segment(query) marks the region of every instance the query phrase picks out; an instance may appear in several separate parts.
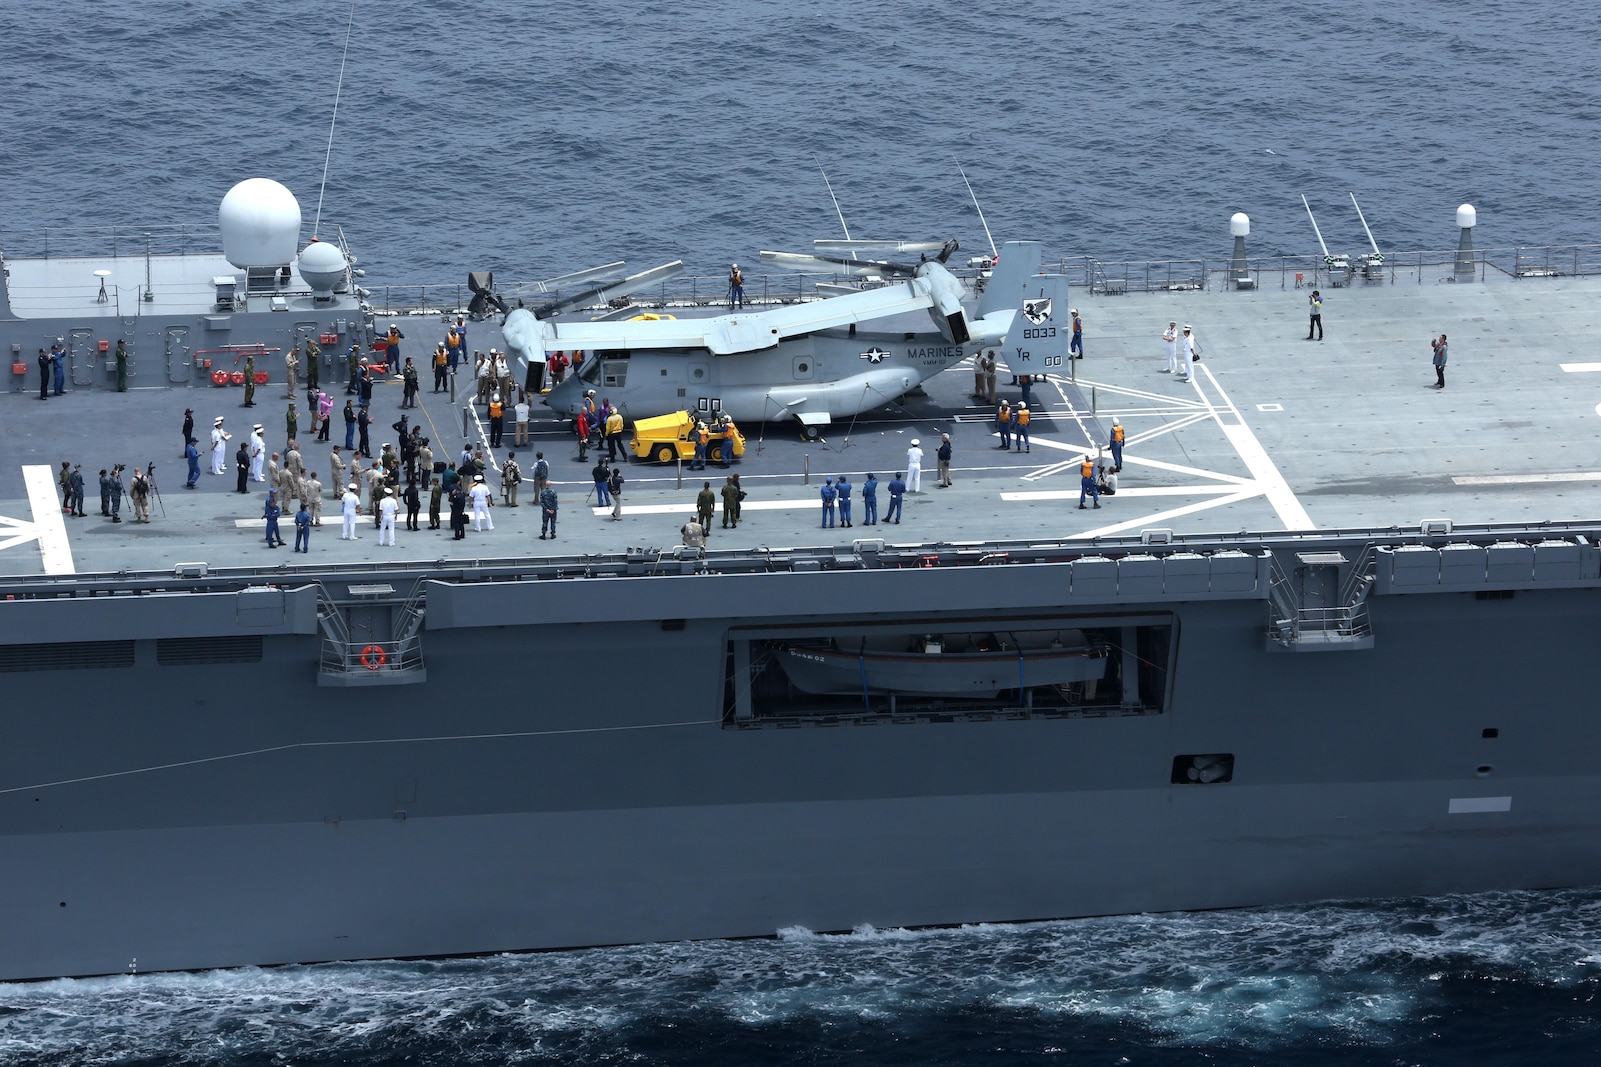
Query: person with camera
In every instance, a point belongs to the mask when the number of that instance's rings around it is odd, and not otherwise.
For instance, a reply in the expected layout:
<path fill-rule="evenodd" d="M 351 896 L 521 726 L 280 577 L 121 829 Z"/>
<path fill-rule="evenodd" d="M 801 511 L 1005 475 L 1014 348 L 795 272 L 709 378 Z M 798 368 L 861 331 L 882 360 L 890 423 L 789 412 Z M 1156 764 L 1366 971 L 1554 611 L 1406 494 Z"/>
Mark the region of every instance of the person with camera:
<path fill-rule="evenodd" d="M 109 481 L 109 486 L 111 501 L 111 514 L 113 523 L 121 523 L 120 512 L 121 502 L 126 490 L 122 479 L 123 465 L 119 464 L 113 468 Z"/>

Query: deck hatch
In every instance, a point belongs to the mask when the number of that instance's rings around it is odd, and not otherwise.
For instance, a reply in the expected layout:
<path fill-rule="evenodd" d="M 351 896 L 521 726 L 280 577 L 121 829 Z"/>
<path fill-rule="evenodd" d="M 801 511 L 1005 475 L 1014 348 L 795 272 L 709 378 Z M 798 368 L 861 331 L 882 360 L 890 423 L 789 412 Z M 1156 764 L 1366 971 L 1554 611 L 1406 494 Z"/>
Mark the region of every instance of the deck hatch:
<path fill-rule="evenodd" d="M 131 640 L 116 641 L 62 642 L 0 647 L 0 673 L 51 670 L 67 670 L 125 668 L 135 666 L 135 642 Z"/>
<path fill-rule="evenodd" d="M 263 658 L 263 639 L 261 635 L 228 635 L 202 638 L 167 638 L 157 640 L 157 663 L 162 666 L 178 666 L 253 663 L 260 663 Z"/>

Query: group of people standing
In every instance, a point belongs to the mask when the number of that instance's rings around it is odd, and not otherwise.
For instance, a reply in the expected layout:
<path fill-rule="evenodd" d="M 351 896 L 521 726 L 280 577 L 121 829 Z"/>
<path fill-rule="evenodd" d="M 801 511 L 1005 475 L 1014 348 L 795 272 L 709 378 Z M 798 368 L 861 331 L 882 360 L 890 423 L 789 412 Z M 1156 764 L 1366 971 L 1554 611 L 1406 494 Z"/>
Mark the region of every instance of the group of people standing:
<path fill-rule="evenodd" d="M 99 472 L 101 515 L 114 523 L 122 523 L 121 506 L 125 495 L 133 507 L 135 523 L 151 523 L 150 501 L 155 492 L 153 462 L 144 470 L 134 467 L 131 483 L 124 483 L 123 474 L 126 468 L 123 464 L 116 464 L 109 469 L 102 468 Z M 85 481 L 81 465 L 63 461 L 57 476 L 58 485 L 61 492 L 63 513 L 76 517 L 84 517 Z"/>

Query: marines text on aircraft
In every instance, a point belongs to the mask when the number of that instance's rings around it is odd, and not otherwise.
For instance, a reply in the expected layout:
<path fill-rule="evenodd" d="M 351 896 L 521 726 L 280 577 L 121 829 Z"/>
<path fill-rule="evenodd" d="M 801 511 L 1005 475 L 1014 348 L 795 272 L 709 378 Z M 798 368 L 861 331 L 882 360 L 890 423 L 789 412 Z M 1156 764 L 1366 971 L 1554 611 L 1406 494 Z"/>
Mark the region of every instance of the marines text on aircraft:
<path fill-rule="evenodd" d="M 956 247 L 950 241 L 938 257 L 912 265 L 871 264 L 872 271 L 898 279 L 874 289 L 767 310 L 694 318 L 590 322 L 553 321 L 548 309 L 510 311 L 502 331 L 509 345 L 521 359 L 544 359 L 549 351 L 584 350 L 582 373 L 552 389 L 545 402 L 560 413 L 576 414 L 588 389 L 597 389 L 633 420 L 680 410 L 725 411 L 741 423 L 796 420 L 812 435 L 822 426 L 895 400 L 925 380 L 980 349 L 1019 344 L 1023 333 L 1039 349 L 1065 343 L 1065 333 L 1036 323 L 1019 330 L 1018 313 L 1025 301 L 1053 300 L 1056 307 L 1067 306 L 1065 277 L 1038 274 L 1042 251 L 1038 242 L 1010 242 L 971 317 L 961 304 L 967 290 L 942 262 Z M 936 330 L 895 318 L 926 310 Z M 1037 360 L 1042 366 L 1049 358 L 1042 350 Z"/>

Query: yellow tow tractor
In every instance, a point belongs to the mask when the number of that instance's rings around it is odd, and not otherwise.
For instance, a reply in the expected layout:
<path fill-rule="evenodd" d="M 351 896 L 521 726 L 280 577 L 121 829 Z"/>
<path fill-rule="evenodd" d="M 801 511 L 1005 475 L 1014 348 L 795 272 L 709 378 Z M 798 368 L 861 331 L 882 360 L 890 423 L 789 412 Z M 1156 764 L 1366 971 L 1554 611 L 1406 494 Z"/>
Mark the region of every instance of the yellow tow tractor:
<path fill-rule="evenodd" d="M 694 458 L 695 443 L 692 436 L 698 420 L 686 410 L 669 414 L 635 421 L 630 446 L 635 455 L 661 463 L 670 463 L 677 459 L 689 460 Z M 706 422 L 710 436 L 707 447 L 707 461 L 722 463 L 722 449 L 728 444 L 722 429 L 723 424 L 721 420 Z M 732 442 L 734 457 L 743 456 L 745 449 L 745 437 L 735 425 Z"/>

